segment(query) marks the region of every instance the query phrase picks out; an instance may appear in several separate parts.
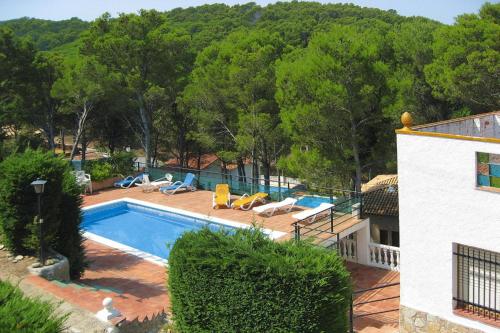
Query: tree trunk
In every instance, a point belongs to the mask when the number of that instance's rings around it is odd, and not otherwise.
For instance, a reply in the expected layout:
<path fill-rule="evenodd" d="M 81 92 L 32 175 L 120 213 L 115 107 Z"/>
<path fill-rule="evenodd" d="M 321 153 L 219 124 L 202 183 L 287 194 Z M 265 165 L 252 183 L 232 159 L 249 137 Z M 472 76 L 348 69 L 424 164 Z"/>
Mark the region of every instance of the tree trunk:
<path fill-rule="evenodd" d="M 111 155 L 113 154 L 116 148 L 116 141 L 115 137 L 116 137 L 115 133 L 116 131 L 113 127 L 109 125 L 109 122 L 107 117 L 104 118 L 105 128 L 109 130 L 105 130 L 103 136 L 105 141 L 106 140 L 107 141 L 107 145 Z"/>
<path fill-rule="evenodd" d="M 55 142 L 55 136 L 54 132 L 53 123 L 49 123 L 48 121 L 46 129 L 43 131 L 45 132 L 49 148 L 49 150 L 50 150 L 54 151 L 56 147 Z"/>
<path fill-rule="evenodd" d="M 85 101 L 83 104 L 83 109 L 81 114 L 78 114 L 78 118 L 77 129 L 75 138 L 70 155 L 70 159 L 71 161 L 74 157 L 76 153 L 77 147 L 81 137 L 84 131 L 87 117 L 91 109 L 90 105 L 89 107 Z"/>
<path fill-rule="evenodd" d="M 188 153 L 186 149 L 185 144 L 184 129 L 180 128 L 177 142 L 179 158 L 180 165 L 187 168 L 189 167 L 188 158 Z"/>
<path fill-rule="evenodd" d="M 200 181 L 201 173 L 201 160 L 202 154 L 200 149 L 198 149 L 197 154 L 197 166 L 198 174 L 197 172 L 198 176 L 198 182 Z"/>
<path fill-rule="evenodd" d="M 85 133 L 82 133 L 81 140 L 82 144 L 82 148 L 81 155 L 82 166 L 84 166 L 86 159 L 87 141 L 87 137 L 86 139 Z"/>
<path fill-rule="evenodd" d="M 141 127 L 143 134 L 143 138 L 142 142 L 143 148 L 145 152 L 145 172 L 148 172 L 151 161 L 151 125 L 150 118 L 147 111 L 143 96 L 138 93 L 137 96 L 139 107 L 139 113 L 141 121 Z"/>
<path fill-rule="evenodd" d="M 263 144 L 263 155 L 262 161 L 264 170 L 264 174 L 265 186 L 268 187 L 270 186 L 270 171 L 271 167 L 268 154 L 267 144 L 264 141 Z"/>
<path fill-rule="evenodd" d="M 63 154 L 64 157 L 65 155 L 65 136 L 64 129 L 61 129 L 61 143 Z"/>
<path fill-rule="evenodd" d="M 50 150 L 55 151 L 56 146 L 55 145 L 54 121 L 54 116 L 56 111 L 54 109 L 50 104 L 48 107 L 48 112 L 49 110 L 46 120 L 46 126 L 45 130 L 44 130 L 46 134 L 49 147 Z"/>
<path fill-rule="evenodd" d="M 256 156 L 256 148 L 254 147 L 252 151 L 252 181 L 255 185 L 259 185 L 259 171 L 258 162 Z"/>
<path fill-rule="evenodd" d="M 244 162 L 242 158 L 238 158 L 237 160 L 238 170 L 239 181 L 245 183 L 246 181 L 246 174 Z"/>
<path fill-rule="evenodd" d="M 221 164 L 221 169 L 222 177 L 224 180 L 227 176 L 228 171 L 227 167 L 227 163 L 224 161 L 223 160 Z"/>
<path fill-rule="evenodd" d="M 361 193 L 361 180 L 362 174 L 361 169 L 361 165 L 359 153 L 359 146 L 357 138 L 357 128 L 354 119 L 353 120 L 351 116 L 351 141 L 355 166 L 355 177 L 354 181 L 355 185 L 355 190 L 357 193 Z"/>
<path fill-rule="evenodd" d="M 159 137 L 159 133 L 157 133 L 155 134 L 154 143 L 154 147 L 152 159 L 152 165 L 155 166 L 157 161 L 158 155 L 158 149 Z"/>

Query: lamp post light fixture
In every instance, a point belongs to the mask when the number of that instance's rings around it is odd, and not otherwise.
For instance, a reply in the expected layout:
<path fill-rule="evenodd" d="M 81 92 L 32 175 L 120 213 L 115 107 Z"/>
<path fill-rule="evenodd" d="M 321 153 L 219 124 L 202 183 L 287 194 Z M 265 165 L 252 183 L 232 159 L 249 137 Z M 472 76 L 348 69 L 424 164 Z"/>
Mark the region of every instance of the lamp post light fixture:
<path fill-rule="evenodd" d="M 40 240 L 39 248 L 40 246 L 39 253 L 39 259 L 42 266 L 45 265 L 44 251 L 43 236 L 43 232 L 42 228 L 43 220 L 41 217 L 41 197 L 44 192 L 47 181 L 39 178 L 38 179 L 32 182 L 30 186 L 33 186 L 34 190 L 38 197 L 38 216 L 37 220 L 39 225 L 39 242 Z"/>

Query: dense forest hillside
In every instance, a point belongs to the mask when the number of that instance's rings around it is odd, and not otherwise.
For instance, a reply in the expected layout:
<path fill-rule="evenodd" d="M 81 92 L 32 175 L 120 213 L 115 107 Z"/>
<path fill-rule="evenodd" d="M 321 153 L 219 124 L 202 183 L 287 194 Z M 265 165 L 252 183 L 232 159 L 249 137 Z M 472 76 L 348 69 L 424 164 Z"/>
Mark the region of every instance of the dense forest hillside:
<path fill-rule="evenodd" d="M 38 50 L 49 50 L 67 43 L 72 42 L 79 38 L 81 33 L 90 27 L 90 23 L 83 21 L 78 18 L 72 18 L 68 20 L 55 21 L 24 17 L 22 18 L 5 21 L 0 22 L 0 27 L 5 27 L 11 29 L 16 36 L 30 39 Z"/>
<path fill-rule="evenodd" d="M 149 10 L 112 17 L 106 13 L 89 24 L 76 18 L 56 22 L 24 18 L 0 23 L 0 126 L 17 140 L 0 142 L 0 157 L 29 146 L 41 145 L 55 150 L 57 133 L 64 131 L 74 136 L 71 158 L 79 145 L 84 152 L 89 141 L 113 153 L 128 144 L 143 151 L 148 162 L 175 157 L 183 167 L 189 159 L 208 153 L 216 154 L 223 162 L 222 172 L 228 164 L 236 164 L 244 177 L 244 161 L 253 160 L 252 176 L 264 175 L 265 179 L 279 171 L 317 185 L 358 189 L 368 175 L 396 171 L 394 129 L 400 126 L 399 117 L 405 111 L 411 112 L 417 124 L 500 109 L 500 71 L 500 4 L 485 4 L 478 13 L 460 15 L 452 26 L 421 17 L 403 17 L 394 12 L 345 4 L 326 4 L 292 1 L 260 6 L 253 3 L 231 6 L 215 4 L 161 12 Z M 31 136 L 35 130 L 44 134 L 43 140 Z"/>
<path fill-rule="evenodd" d="M 178 8 L 164 13 L 173 27 L 184 29 L 194 37 L 195 45 L 200 49 L 206 46 L 211 42 L 222 38 L 232 30 L 244 27 L 249 27 L 273 29 L 284 35 L 286 39 L 296 42 L 308 38 L 319 26 L 325 28 L 331 23 L 350 24 L 356 20 L 377 19 L 392 24 L 404 21 L 405 17 L 399 16 L 394 10 L 385 11 L 373 8 L 363 8 L 350 4 L 327 4 L 299 2 L 283 2 L 262 7 L 253 3 L 231 6 L 222 4 L 204 5 L 196 7 Z M 0 22 L 0 27 L 6 27 L 12 30 L 16 36 L 29 38 L 38 50 L 50 50 L 74 42 L 80 37 L 81 33 L 90 27 L 90 23 L 75 17 L 67 20 L 55 21 L 24 17 Z"/>

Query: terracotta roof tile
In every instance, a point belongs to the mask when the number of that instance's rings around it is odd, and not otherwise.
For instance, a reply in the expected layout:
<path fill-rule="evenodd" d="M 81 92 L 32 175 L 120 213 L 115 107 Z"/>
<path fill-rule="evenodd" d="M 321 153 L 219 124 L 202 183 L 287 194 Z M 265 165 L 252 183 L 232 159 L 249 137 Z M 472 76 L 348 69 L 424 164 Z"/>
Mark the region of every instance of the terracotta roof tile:
<path fill-rule="evenodd" d="M 370 187 L 363 193 L 363 214 L 372 215 L 399 216 L 398 187 L 398 177 L 397 176 L 388 177 L 377 182 L 372 183 Z"/>

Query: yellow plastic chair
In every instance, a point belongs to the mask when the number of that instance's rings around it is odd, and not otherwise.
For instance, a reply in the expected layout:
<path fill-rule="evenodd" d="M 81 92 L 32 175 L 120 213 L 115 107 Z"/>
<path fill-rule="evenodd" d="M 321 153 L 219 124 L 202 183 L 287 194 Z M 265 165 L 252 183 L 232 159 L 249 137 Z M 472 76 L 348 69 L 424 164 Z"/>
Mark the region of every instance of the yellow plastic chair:
<path fill-rule="evenodd" d="M 219 208 L 222 206 L 226 206 L 228 209 L 230 206 L 230 194 L 229 185 L 227 184 L 217 184 L 216 187 L 215 191 L 213 194 L 213 206 L 211 206 L 215 209 Z"/>
<path fill-rule="evenodd" d="M 245 193 L 240 199 L 235 200 L 231 206 L 234 209 L 248 210 L 251 209 L 254 204 L 258 202 L 263 203 L 265 203 L 268 195 L 267 193 L 259 192 L 252 195 L 251 196 Z"/>

